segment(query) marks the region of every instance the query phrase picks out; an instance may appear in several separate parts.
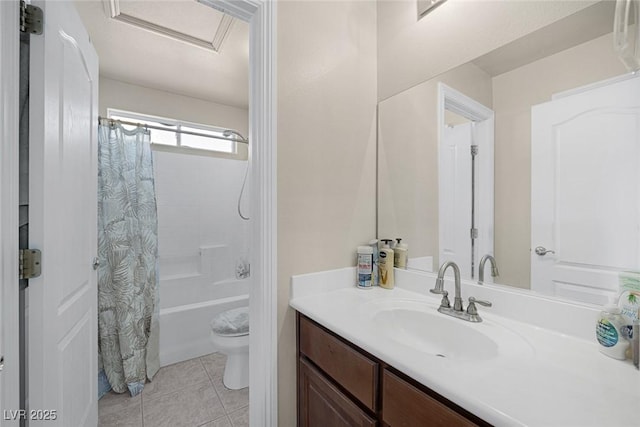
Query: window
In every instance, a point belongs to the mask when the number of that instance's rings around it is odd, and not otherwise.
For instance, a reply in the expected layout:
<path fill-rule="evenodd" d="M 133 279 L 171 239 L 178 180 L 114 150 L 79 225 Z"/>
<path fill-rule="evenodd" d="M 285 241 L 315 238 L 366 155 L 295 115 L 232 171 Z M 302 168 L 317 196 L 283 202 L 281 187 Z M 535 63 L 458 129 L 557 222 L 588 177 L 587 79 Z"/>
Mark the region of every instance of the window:
<path fill-rule="evenodd" d="M 227 139 L 223 134 L 225 129 L 215 127 L 207 125 L 187 122 L 177 120 L 112 109 L 108 109 L 108 115 L 111 119 L 158 127 L 163 129 L 150 129 L 151 133 L 151 142 L 159 146 L 176 147 L 185 147 L 189 149 L 193 149 L 210 151 L 222 153 L 234 154 L 238 154 L 238 144 L 231 139 Z M 131 130 L 137 126 L 123 124 L 123 128 Z M 225 139 L 220 139 L 197 135 L 196 134 L 209 135 Z"/>

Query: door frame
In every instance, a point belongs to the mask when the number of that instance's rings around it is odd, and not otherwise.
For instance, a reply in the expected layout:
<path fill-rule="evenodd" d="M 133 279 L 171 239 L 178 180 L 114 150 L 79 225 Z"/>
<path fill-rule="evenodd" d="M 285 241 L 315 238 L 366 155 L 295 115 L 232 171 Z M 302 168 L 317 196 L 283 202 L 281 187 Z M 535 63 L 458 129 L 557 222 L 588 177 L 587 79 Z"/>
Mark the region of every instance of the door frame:
<path fill-rule="evenodd" d="M 444 140 L 445 110 L 451 111 L 473 122 L 472 134 L 473 142 L 479 146 L 477 178 L 478 176 L 476 203 L 478 220 L 475 225 L 478 230 L 478 237 L 475 251 L 478 256 L 475 261 L 475 268 L 479 265 L 480 254 L 494 254 L 494 126 L 495 116 L 494 111 L 471 98 L 439 81 L 438 83 L 438 103 L 437 107 L 438 123 L 438 165 L 442 161 L 443 151 L 441 147 Z M 439 243 L 443 240 L 444 231 L 442 220 L 443 212 L 439 212 Z M 443 190 L 443 175 L 438 167 L 439 180 L 438 189 L 440 194 Z M 438 256 L 440 259 L 440 243 L 438 244 Z M 438 258 L 438 264 L 443 262 Z M 490 279 L 485 282 L 490 284 Z"/>
<path fill-rule="evenodd" d="M 251 342 L 250 417 L 254 425 L 277 426 L 277 322 L 276 299 L 277 295 L 276 158 L 276 3 L 268 0 L 199 0 L 249 23 L 250 27 L 250 128 L 249 137 L 253 142 L 250 153 L 253 189 L 252 200 L 254 259 L 250 309 L 251 315 Z M 18 225 L 18 149 L 19 27 L 19 1 L 0 1 L 0 105 L 2 109 L 0 116 L 0 228 L 3 238 L 0 243 L 0 271 L 2 299 L 0 310 L 0 349 L 5 351 L 5 369 L 0 387 L 0 410 L 18 409 L 19 368 L 18 341 L 18 278 L 17 273 Z M 17 421 L 0 420 L 3 425 L 17 425 Z"/>
<path fill-rule="evenodd" d="M 19 25 L 19 1 L 0 1 L 0 63 L 0 234 L 2 238 L 0 242 L 0 353 L 4 355 L 5 367 L 0 376 L 0 412 L 19 409 L 19 368 L 19 319 L 18 315 L 19 295 L 18 264 L 18 233 L 19 221 L 18 217 L 19 191 L 18 183 L 19 151 Z M 1 426 L 18 425 L 18 420 L 2 420 L 0 422 Z"/>
<path fill-rule="evenodd" d="M 249 124 L 251 187 L 252 250 L 253 256 L 251 269 L 252 283 L 250 294 L 250 423 L 255 426 L 278 426 L 277 335 L 277 276 L 276 153 L 277 94 L 276 81 L 276 2 L 271 0 L 197 0 L 250 24 L 250 46 L 249 69 L 250 79 Z"/>

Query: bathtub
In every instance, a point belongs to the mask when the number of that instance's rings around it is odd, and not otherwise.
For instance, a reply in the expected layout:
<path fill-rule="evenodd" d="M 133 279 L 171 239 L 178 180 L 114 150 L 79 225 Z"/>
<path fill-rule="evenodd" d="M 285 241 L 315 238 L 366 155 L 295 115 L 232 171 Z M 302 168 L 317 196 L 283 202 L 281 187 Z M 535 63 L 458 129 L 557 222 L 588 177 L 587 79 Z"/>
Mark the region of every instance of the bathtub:
<path fill-rule="evenodd" d="M 243 306 L 249 306 L 249 294 L 250 278 L 239 280 L 226 280 L 215 282 L 208 281 L 205 276 L 196 274 L 189 276 L 167 278 L 160 281 L 160 309 L 159 316 L 160 334 L 159 353 L 161 367 L 211 353 L 217 351 L 210 339 L 210 321 L 217 314 L 223 311 Z"/>

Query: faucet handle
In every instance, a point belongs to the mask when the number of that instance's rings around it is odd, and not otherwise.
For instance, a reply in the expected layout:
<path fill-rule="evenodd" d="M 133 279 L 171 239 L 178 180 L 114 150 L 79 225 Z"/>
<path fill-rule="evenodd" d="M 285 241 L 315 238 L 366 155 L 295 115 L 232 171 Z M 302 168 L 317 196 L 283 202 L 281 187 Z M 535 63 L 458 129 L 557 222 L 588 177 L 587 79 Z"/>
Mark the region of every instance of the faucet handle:
<path fill-rule="evenodd" d="M 469 298 L 469 303 L 477 303 L 483 306 L 487 307 L 491 307 L 492 305 L 493 304 L 489 301 L 483 300 L 479 300 L 472 296 L 470 297 Z"/>
<path fill-rule="evenodd" d="M 441 293 L 443 297 L 442 298 L 440 306 L 440 308 L 450 308 L 450 302 L 448 298 L 448 291 L 444 290 Z"/>
<path fill-rule="evenodd" d="M 469 298 L 469 303 L 467 309 L 467 313 L 470 315 L 477 315 L 477 310 L 476 303 L 486 307 L 491 307 L 492 303 L 488 301 L 484 300 L 479 300 L 472 296 L 470 297 Z"/>

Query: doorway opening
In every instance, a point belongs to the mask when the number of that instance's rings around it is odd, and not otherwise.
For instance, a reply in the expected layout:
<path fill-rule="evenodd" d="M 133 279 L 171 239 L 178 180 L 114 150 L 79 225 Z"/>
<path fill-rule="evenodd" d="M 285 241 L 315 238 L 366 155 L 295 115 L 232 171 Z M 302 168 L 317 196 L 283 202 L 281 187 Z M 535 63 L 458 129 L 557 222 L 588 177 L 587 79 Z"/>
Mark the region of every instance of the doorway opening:
<path fill-rule="evenodd" d="M 275 424 L 275 398 L 275 317 L 275 226 L 275 173 L 274 166 L 275 106 L 273 89 L 275 78 L 272 65 L 275 28 L 274 27 L 273 6 L 250 1 L 229 3 L 222 1 L 216 1 L 217 9 L 222 7 L 235 17 L 249 22 L 252 35 L 251 48 L 248 53 L 252 65 L 251 82 L 251 100 L 252 110 L 247 127 L 250 132 L 249 140 L 253 134 L 261 143 L 259 148 L 251 147 L 250 158 L 255 160 L 254 173 L 251 177 L 251 198 L 252 214 L 257 222 L 251 225 L 251 241 L 256 243 L 256 249 L 251 261 L 256 260 L 252 270 L 258 278 L 256 285 L 251 287 L 250 295 L 256 294 L 256 304 L 252 304 L 250 311 L 256 314 L 251 316 L 252 328 L 260 332 L 257 342 L 259 357 L 251 358 L 256 360 L 252 383 L 257 383 L 257 387 L 251 387 L 251 395 L 258 396 L 257 405 L 251 407 L 251 412 L 259 415 L 251 417 L 255 420 L 260 420 L 269 425 Z M 38 375 L 32 375 L 33 385 L 29 390 L 29 404 L 35 407 L 51 407 L 51 399 L 62 399 L 66 402 L 72 400 L 69 396 L 47 393 L 45 389 L 47 384 L 52 385 L 51 378 L 60 369 L 47 369 L 47 379 L 37 380 Z M 82 117 L 91 117 L 90 121 L 78 119 L 73 121 L 72 131 L 94 130 L 85 135 L 95 135 L 98 108 L 79 110 L 89 113 Z M 64 17 L 75 15 L 74 6 L 68 3 L 68 15 L 59 12 L 62 10 L 48 3 L 41 5 L 45 11 L 45 37 L 47 22 L 65 22 Z M 61 362 L 73 360 L 84 364 L 85 360 L 76 359 L 84 357 L 92 358 L 93 351 L 76 345 L 67 348 L 69 352 L 79 350 L 73 356 L 65 359 L 56 356 L 55 361 Z M 93 245 L 89 244 L 86 251 L 79 247 L 75 248 L 81 256 L 69 260 L 73 263 L 77 262 L 84 274 L 84 255 L 90 255 Z M 61 182 L 86 187 L 85 183 L 93 183 L 90 173 L 88 177 L 68 175 L 76 179 Z M 53 32 L 68 41 L 71 51 L 80 49 L 72 36 L 62 30 Z M 47 359 L 48 346 L 57 343 L 51 339 L 44 339 L 37 344 L 43 347 L 39 357 Z M 84 390 L 85 380 L 83 370 L 83 375 L 74 376 L 75 390 Z M 50 292 L 55 292 L 55 278 L 43 271 L 43 277 L 47 277 Z M 83 408 L 83 415 L 78 412 L 82 419 L 86 419 L 86 413 L 90 415 L 86 425 L 94 424 L 93 413 L 97 412 L 90 409 L 85 413 Z M 38 327 L 30 331 L 30 340 L 44 334 L 42 328 Z M 35 298 L 29 301 L 34 306 L 29 308 L 37 311 L 40 302 L 44 304 L 44 300 Z M 94 402 L 92 393 L 87 391 L 84 395 L 88 404 Z M 86 48 L 88 38 L 80 34 L 82 48 Z M 75 113 L 73 109 L 68 110 L 66 103 L 53 103 L 65 107 L 65 113 Z M 37 361 L 28 360 L 29 365 L 39 366 Z M 78 81 L 96 81 L 95 74 L 91 78 Z M 65 233 L 62 225 L 54 232 Z M 95 384 L 95 376 L 89 375 L 94 378 L 86 384 Z M 78 66 L 82 69 L 83 61 L 76 61 Z M 30 89 L 34 91 L 42 88 L 36 85 Z M 74 297 L 67 301 L 77 302 L 78 298 Z M 41 94 L 47 101 L 51 101 L 46 94 Z M 77 94 L 70 90 L 65 96 Z M 67 363 L 64 369 L 71 369 L 71 365 Z M 49 328 L 56 328 L 56 324 L 49 324 Z M 46 48 L 40 51 L 48 56 Z M 42 194 L 36 194 L 35 198 L 42 204 L 38 197 Z M 55 37 L 50 37 L 52 47 Z M 45 108 L 41 105 L 45 103 L 38 103 L 38 108 Z M 131 85 L 136 82 L 122 82 Z M 88 197 L 85 202 L 91 205 Z M 95 143 L 92 136 L 90 144 Z M 83 209 L 74 209 L 75 213 Z M 48 206 L 56 206 L 54 202 Z M 47 238 L 47 242 L 55 240 Z M 84 89 L 78 84 L 78 89 Z M 42 278 L 38 284 L 42 285 Z M 97 95 L 92 98 L 97 100 Z"/>
<path fill-rule="evenodd" d="M 493 255 L 493 178 L 494 112 L 473 99 L 440 82 L 438 86 L 438 142 L 439 216 L 439 266 L 448 261 L 453 261 L 459 266 L 462 278 L 469 279 L 477 278 L 478 260 L 485 254 Z"/>

